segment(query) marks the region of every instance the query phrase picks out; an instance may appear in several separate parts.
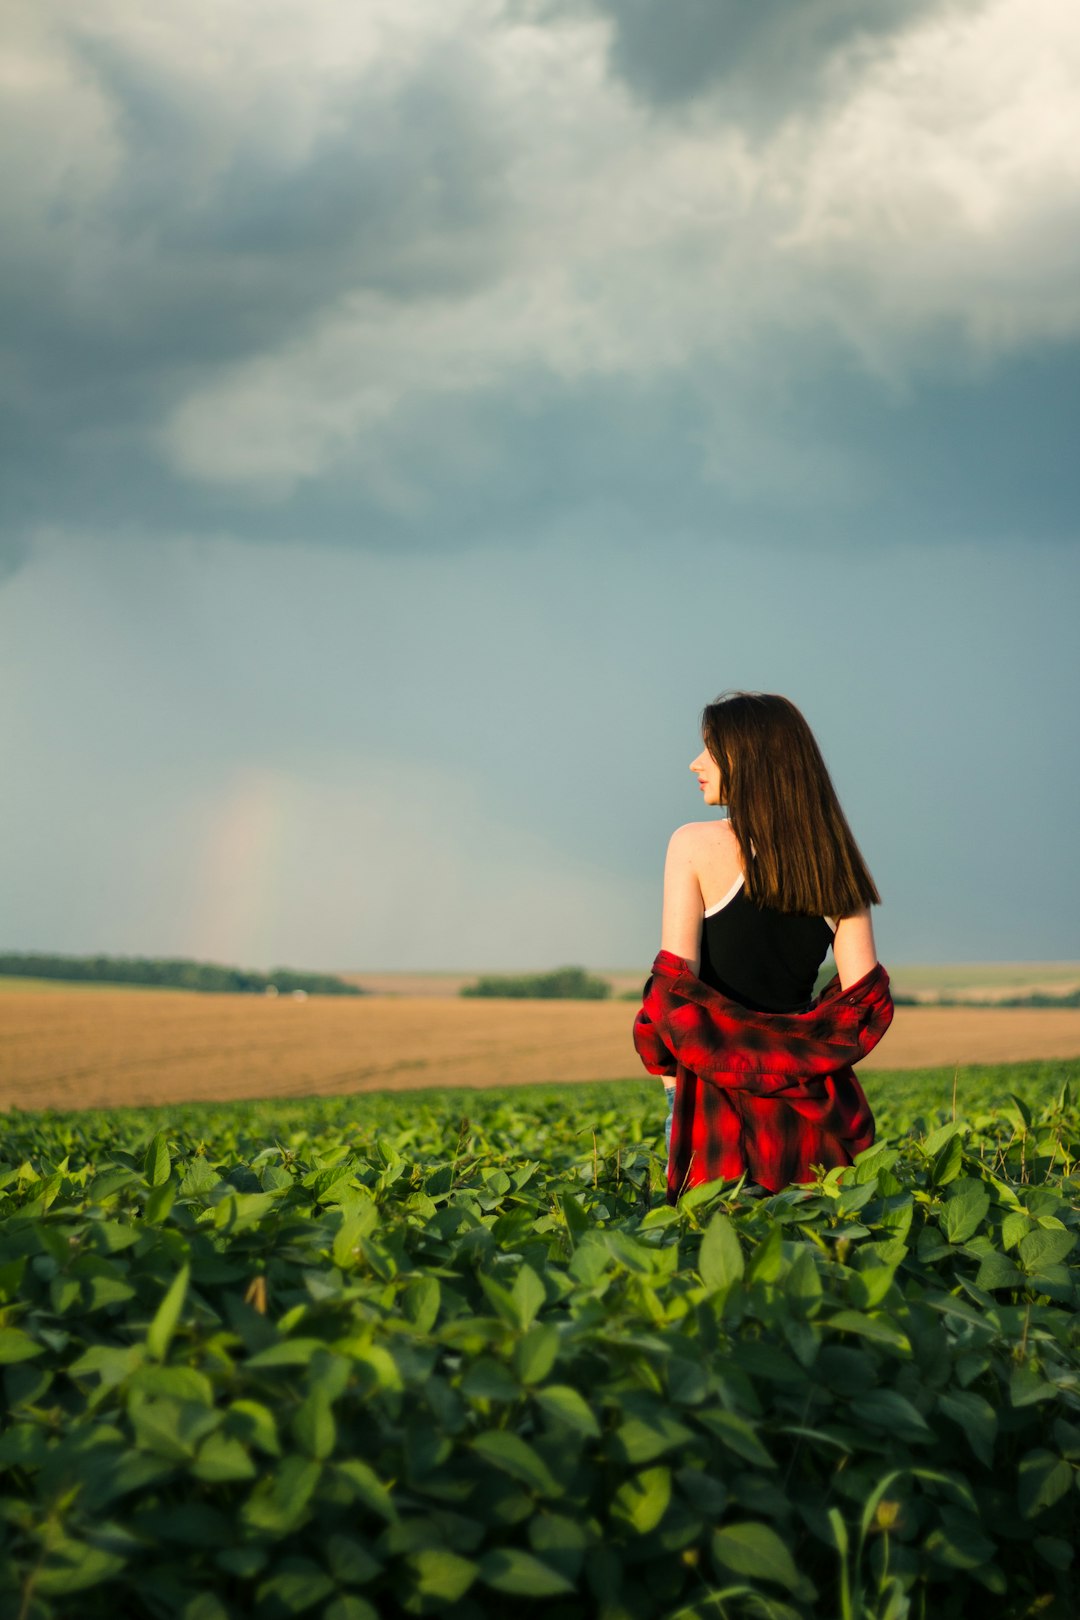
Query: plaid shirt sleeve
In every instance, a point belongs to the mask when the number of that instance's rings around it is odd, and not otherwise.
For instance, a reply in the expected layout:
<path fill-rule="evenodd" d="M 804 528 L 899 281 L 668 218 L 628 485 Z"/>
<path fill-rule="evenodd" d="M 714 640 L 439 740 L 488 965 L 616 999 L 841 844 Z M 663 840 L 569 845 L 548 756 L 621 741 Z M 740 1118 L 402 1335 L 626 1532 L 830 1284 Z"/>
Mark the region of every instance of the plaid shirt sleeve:
<path fill-rule="evenodd" d="M 665 1042 L 659 1030 L 645 1010 L 653 983 L 653 975 L 649 976 L 643 990 L 643 1004 L 636 1017 L 633 1028 L 633 1036 L 635 1048 L 647 1071 L 653 1075 L 674 1076 L 677 1071 L 677 1063 L 674 1054 Z"/>

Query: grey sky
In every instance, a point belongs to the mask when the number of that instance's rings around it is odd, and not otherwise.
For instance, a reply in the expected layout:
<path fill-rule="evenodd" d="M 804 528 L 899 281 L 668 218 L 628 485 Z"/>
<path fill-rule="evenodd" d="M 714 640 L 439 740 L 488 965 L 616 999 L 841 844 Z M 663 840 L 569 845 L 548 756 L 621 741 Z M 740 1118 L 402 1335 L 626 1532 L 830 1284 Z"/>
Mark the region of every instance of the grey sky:
<path fill-rule="evenodd" d="M 701 814 L 690 772 L 701 705 L 728 686 L 784 691 L 807 712 L 885 901 L 876 922 L 883 961 L 1079 957 L 1076 419 L 1080 393 L 1080 21 L 1065 0 L 881 5 L 812 0 L 800 6 L 566 0 L 192 5 L 183 11 L 97 0 L 77 11 L 40 2 L 11 9 L 0 270 L 6 321 L 0 514 L 1 947 L 194 954 L 250 963 L 371 968 L 648 964 L 657 946 L 663 849 L 672 827 Z"/>

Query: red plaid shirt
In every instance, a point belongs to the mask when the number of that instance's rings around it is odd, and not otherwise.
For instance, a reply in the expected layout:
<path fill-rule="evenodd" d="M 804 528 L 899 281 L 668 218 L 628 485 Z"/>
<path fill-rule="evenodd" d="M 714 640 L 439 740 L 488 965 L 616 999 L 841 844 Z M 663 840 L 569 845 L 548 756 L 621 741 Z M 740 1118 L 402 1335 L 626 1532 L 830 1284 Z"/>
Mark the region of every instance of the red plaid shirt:
<path fill-rule="evenodd" d="M 733 1180 L 744 1174 L 770 1191 L 812 1178 L 811 1165 L 844 1166 L 875 1140 L 873 1113 L 851 1066 L 876 1046 L 894 1017 L 888 973 L 880 962 L 845 992 L 836 975 L 803 1013 L 754 1012 L 698 979 L 684 959 L 663 949 L 656 956 L 633 1027 L 634 1046 L 649 1073 L 677 1077 L 668 1177 L 668 1202 L 673 1204 L 684 1189 L 714 1179 Z"/>

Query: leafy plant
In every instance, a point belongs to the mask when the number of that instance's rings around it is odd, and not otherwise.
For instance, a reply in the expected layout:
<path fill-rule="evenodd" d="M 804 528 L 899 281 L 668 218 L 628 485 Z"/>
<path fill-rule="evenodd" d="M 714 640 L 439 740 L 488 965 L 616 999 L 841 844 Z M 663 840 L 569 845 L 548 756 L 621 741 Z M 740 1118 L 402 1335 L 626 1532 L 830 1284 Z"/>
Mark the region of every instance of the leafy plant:
<path fill-rule="evenodd" d="M 0 1589 L 15 1593 L 18 1620 L 135 1615 L 183 1620 L 314 1615 L 326 1620 L 422 1615 L 483 1620 L 517 1603 L 557 1620 L 772 1616 L 776 1620 L 1072 1616 L 1080 1454 L 1077 1209 L 1080 1114 L 1060 1068 L 1027 1067 L 963 1077 L 961 1118 L 950 1118 L 953 1075 L 878 1076 L 880 1139 L 854 1166 L 757 1202 L 718 1182 L 694 1189 L 675 1210 L 662 1201 L 660 1090 L 652 1082 L 470 1094 L 458 1092 L 103 1113 L 10 1113 L 0 1174 L 0 1348 L 5 1404 L 0 1441 Z"/>

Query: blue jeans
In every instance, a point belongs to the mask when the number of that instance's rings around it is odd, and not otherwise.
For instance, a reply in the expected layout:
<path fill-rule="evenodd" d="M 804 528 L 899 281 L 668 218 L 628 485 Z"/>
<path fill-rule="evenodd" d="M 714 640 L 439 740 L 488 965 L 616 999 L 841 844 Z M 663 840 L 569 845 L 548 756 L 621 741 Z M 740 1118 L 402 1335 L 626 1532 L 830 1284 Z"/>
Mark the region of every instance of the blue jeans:
<path fill-rule="evenodd" d="M 665 1078 L 664 1087 L 668 1110 L 664 1128 L 666 1152 L 670 1160 L 672 1125 L 676 1091 L 674 1080 L 669 1081 Z"/>

